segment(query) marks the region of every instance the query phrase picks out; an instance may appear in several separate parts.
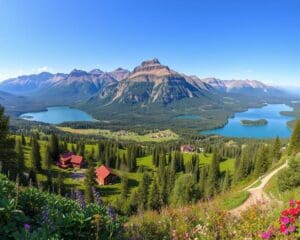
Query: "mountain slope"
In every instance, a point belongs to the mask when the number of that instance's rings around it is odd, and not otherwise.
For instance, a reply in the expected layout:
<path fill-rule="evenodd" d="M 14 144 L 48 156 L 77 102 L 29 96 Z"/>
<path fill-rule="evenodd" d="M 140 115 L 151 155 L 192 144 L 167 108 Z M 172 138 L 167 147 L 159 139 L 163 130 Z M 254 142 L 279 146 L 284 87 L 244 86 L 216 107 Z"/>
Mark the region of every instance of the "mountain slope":
<path fill-rule="evenodd" d="M 113 84 L 117 83 L 117 80 L 113 78 L 110 74 L 103 72 L 99 70 L 92 70 L 90 73 L 80 70 L 75 69 L 63 78 L 56 81 L 46 88 L 41 89 L 34 97 L 35 98 L 43 99 L 43 101 L 50 105 L 57 104 L 73 104 L 78 101 L 82 101 L 90 97 L 97 92 Z"/>
<path fill-rule="evenodd" d="M 281 89 L 270 86 L 267 85 L 259 81 L 255 80 L 222 80 L 214 78 L 207 78 L 201 80 L 210 85 L 217 90 L 222 92 L 239 94 L 244 95 L 268 96 L 282 96 L 282 94 L 286 95 L 287 93 Z"/>
<path fill-rule="evenodd" d="M 99 101 L 103 101 L 108 104 L 114 103 L 135 104 L 141 103 L 145 104 L 158 103 L 168 104 L 174 101 L 186 98 L 198 98 L 210 95 L 210 87 L 205 83 L 201 82 L 201 80 L 196 84 L 195 80 L 192 85 L 191 82 L 193 81 L 191 77 L 187 77 L 176 72 L 161 64 L 157 59 L 142 62 L 141 65 L 137 66 L 128 77 L 116 84 L 110 86 L 102 91 L 91 100 Z"/>
<path fill-rule="evenodd" d="M 20 76 L 16 78 L 14 78 L 8 79 L 0 83 L 0 90 L 15 94 L 26 94 L 35 92 L 41 89 L 42 88 L 50 85 L 54 76 L 53 74 L 47 72 L 43 72 L 39 74 L 37 74 Z"/>

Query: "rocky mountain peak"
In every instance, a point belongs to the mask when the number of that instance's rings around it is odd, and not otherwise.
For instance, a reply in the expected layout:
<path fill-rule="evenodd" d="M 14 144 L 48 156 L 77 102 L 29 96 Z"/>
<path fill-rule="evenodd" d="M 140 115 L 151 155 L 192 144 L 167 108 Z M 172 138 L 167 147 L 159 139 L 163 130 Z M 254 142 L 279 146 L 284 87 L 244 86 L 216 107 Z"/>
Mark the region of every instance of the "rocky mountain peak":
<path fill-rule="evenodd" d="M 157 65 L 161 65 L 161 64 L 157 58 L 153 58 L 155 59 L 143 61 L 141 64 L 143 66 Z"/>
<path fill-rule="evenodd" d="M 79 77 L 89 74 L 87 72 L 82 70 L 75 69 L 71 71 L 69 75 L 72 77 Z"/>
<path fill-rule="evenodd" d="M 89 73 L 93 75 L 97 75 L 104 74 L 102 73 L 104 72 L 99 69 L 92 69 Z"/>
<path fill-rule="evenodd" d="M 131 78 L 135 77 L 139 75 L 156 75 L 158 76 L 169 75 L 171 72 L 168 66 L 162 65 L 157 58 L 155 58 L 151 60 L 144 61 L 138 66 L 135 68 L 134 69 L 130 77 Z"/>

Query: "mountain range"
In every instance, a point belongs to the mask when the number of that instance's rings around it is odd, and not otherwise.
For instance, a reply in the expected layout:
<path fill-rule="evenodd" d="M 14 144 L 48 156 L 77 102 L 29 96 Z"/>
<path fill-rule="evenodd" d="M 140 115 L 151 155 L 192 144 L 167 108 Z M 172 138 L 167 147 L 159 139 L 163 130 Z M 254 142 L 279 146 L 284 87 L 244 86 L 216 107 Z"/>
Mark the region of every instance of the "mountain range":
<path fill-rule="evenodd" d="M 31 111 L 38 111 L 48 106 L 56 106 L 67 105 L 84 110 L 103 123 L 108 123 L 116 127 L 128 125 L 140 126 L 151 123 L 151 127 L 161 127 L 164 123 L 168 128 L 172 125 L 179 127 L 197 128 L 202 124 L 201 129 L 216 127 L 223 124 L 237 111 L 242 111 L 249 107 L 260 106 L 266 102 L 281 102 L 290 96 L 284 91 L 255 80 L 222 80 L 214 78 L 207 78 L 201 79 L 196 76 L 190 76 L 174 70 L 160 63 L 157 58 L 143 62 L 131 71 L 120 68 L 110 72 L 105 72 L 99 69 L 94 69 L 89 72 L 75 69 L 69 73 L 58 73 L 54 74 L 45 72 L 8 79 L 0 83 L 0 104 L 4 105 L 10 115 L 17 117 L 21 113 Z M 188 123 L 176 120 L 176 116 L 184 114 L 197 114 L 202 116 L 201 120 Z"/>
<path fill-rule="evenodd" d="M 48 72 L 44 72 L 37 74 L 21 76 L 14 78 L 8 79 L 0 83 L 0 90 L 11 94 L 50 99 L 58 97 L 69 103 L 86 100 L 98 100 L 107 104 L 115 102 L 122 103 L 151 103 L 160 102 L 166 104 L 180 99 L 189 98 L 209 97 L 217 92 L 228 93 L 234 93 L 247 95 L 258 94 L 264 96 L 274 95 L 282 93 L 282 90 L 254 80 L 222 80 L 214 78 L 207 78 L 201 79 L 196 76 L 189 76 L 179 73 L 160 63 L 158 59 L 153 59 L 148 61 L 144 61 L 131 72 L 125 69 L 119 68 L 111 72 L 105 72 L 98 69 L 94 69 L 88 72 L 75 69 L 68 74 L 62 73 L 53 74 Z"/>

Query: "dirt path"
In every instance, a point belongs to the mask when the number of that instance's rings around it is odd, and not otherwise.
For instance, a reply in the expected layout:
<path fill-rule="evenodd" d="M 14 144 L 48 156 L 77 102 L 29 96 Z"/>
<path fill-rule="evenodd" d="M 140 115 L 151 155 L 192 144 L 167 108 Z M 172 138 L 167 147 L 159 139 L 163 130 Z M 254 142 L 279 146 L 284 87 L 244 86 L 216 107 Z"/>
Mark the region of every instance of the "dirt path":
<path fill-rule="evenodd" d="M 247 190 L 250 194 L 248 198 L 243 204 L 236 208 L 229 211 L 234 215 L 239 216 L 241 212 L 245 211 L 246 209 L 255 204 L 262 201 L 267 202 L 271 201 L 271 200 L 267 194 L 263 191 L 263 189 L 270 179 L 283 168 L 287 167 L 288 163 L 286 161 L 285 163 L 271 172 L 264 176 L 260 178 L 249 186 L 242 190 Z M 252 187 L 257 181 L 261 181 L 260 185 L 256 187 Z"/>

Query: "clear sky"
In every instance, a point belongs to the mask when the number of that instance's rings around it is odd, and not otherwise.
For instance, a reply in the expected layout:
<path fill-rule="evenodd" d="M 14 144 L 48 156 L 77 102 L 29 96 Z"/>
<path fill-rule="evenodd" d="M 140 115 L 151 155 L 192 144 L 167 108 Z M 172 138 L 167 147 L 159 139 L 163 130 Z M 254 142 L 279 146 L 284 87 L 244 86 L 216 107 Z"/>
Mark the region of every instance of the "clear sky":
<path fill-rule="evenodd" d="M 280 85 L 285 84 L 300 85 L 300 1 L 296 0 L 183 0 L 153 0 L 149 1 L 137 0 L 0 0 L 0 80 L 21 74 L 34 73 L 45 70 L 53 72 L 68 72 L 75 68 L 86 70 L 97 68 L 107 71 L 120 67 L 131 69 L 137 65 L 143 60 L 157 57 L 163 63 L 178 71 L 203 77 L 213 76 L 223 79 L 255 79 Z"/>

